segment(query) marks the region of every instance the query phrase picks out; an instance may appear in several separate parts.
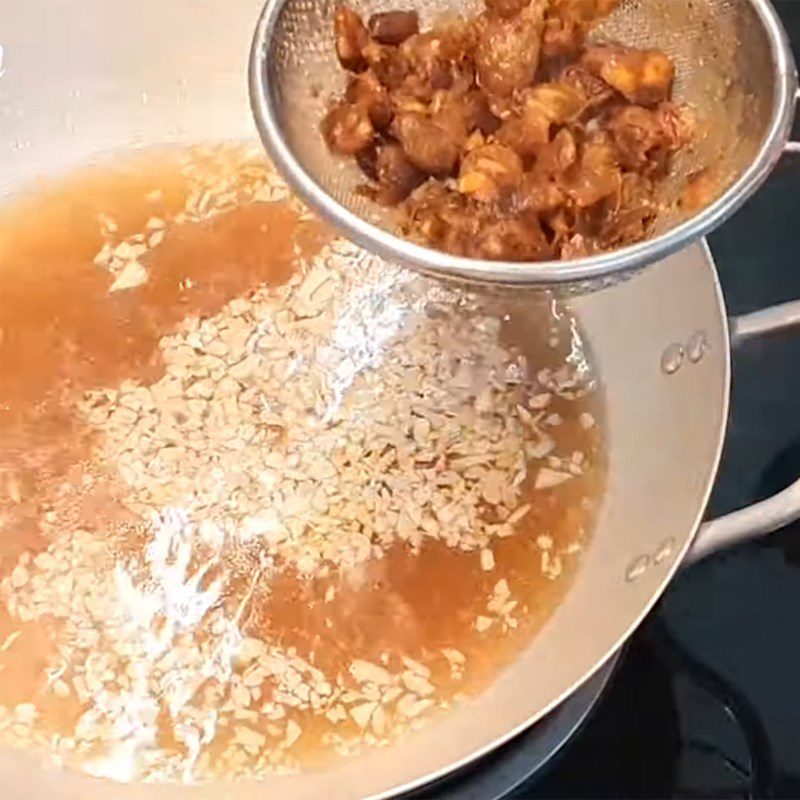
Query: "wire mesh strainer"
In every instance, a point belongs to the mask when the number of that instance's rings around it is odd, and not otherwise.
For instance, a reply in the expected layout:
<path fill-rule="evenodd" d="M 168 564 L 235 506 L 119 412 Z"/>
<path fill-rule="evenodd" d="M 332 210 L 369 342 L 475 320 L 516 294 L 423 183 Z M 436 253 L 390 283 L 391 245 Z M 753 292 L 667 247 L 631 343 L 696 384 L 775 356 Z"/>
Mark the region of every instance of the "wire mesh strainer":
<path fill-rule="evenodd" d="M 354 191 L 364 178 L 352 161 L 331 155 L 318 129 L 331 96 L 342 92 L 347 77 L 335 57 L 332 19 L 338 0 L 268 0 L 257 27 L 250 62 L 250 92 L 256 122 L 268 152 L 291 185 L 310 206 L 360 245 L 385 257 L 430 274 L 483 282 L 526 285 L 570 284 L 583 290 L 595 289 L 678 250 L 720 224 L 756 190 L 787 146 L 798 79 L 786 35 L 769 0 L 625 0 L 593 32 L 593 39 L 665 51 L 676 66 L 675 101 L 692 107 L 701 133 L 689 152 L 680 153 L 662 190 L 665 209 L 656 220 L 648 240 L 612 252 L 573 260 L 523 263 L 462 258 L 408 242 L 394 235 L 394 218 Z M 704 208 L 681 213 L 674 202 L 690 177 L 706 167 L 715 182 Z M 468 14 L 479 10 L 476 0 L 419 0 L 404 5 L 418 9 L 423 27 L 446 13 Z M 364 16 L 402 6 L 396 0 L 356 0 L 350 4 Z"/>

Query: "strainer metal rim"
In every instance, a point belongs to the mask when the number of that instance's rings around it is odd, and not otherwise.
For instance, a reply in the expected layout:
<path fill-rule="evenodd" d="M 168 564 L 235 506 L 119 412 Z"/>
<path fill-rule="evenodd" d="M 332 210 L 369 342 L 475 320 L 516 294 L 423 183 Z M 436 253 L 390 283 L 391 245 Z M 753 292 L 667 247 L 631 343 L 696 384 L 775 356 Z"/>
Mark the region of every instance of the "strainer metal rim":
<path fill-rule="evenodd" d="M 555 285 L 622 275 L 664 258 L 705 235 L 725 221 L 758 189 L 777 163 L 790 135 L 798 86 L 797 72 L 787 35 L 775 10 L 768 0 L 750 0 L 768 34 L 775 75 L 773 110 L 767 132 L 753 162 L 721 196 L 696 215 L 657 237 L 602 254 L 579 259 L 524 262 L 493 261 L 460 257 L 412 243 L 363 219 L 336 201 L 310 175 L 295 156 L 283 135 L 278 119 L 277 99 L 268 79 L 267 56 L 285 0 L 267 0 L 260 15 L 252 42 L 248 72 L 248 84 L 251 106 L 258 131 L 269 156 L 302 200 L 356 243 L 374 253 L 427 274 L 482 283 L 513 285 Z M 310 135 L 320 135 L 315 129 Z"/>

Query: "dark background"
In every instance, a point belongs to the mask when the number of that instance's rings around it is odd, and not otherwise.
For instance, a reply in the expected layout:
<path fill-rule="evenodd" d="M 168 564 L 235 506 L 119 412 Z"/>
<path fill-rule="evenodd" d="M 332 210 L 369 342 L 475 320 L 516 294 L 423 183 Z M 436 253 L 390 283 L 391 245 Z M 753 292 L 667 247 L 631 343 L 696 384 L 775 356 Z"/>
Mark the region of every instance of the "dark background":
<path fill-rule="evenodd" d="M 680 575 L 665 599 L 663 611 L 675 635 L 746 692 L 762 714 L 779 764 L 800 776 L 800 524 L 779 534 L 713 557 Z M 723 459 L 708 515 L 722 514 L 773 493 L 800 476 L 800 330 L 777 338 L 751 342 L 734 355 L 731 413 Z M 785 155 L 765 185 L 736 216 L 709 238 L 719 272 L 729 314 L 745 313 L 772 304 L 800 298 L 800 154 Z M 773 0 L 791 39 L 796 60 L 800 61 L 800 0 Z M 800 139 L 800 119 L 796 119 L 794 139 Z"/>

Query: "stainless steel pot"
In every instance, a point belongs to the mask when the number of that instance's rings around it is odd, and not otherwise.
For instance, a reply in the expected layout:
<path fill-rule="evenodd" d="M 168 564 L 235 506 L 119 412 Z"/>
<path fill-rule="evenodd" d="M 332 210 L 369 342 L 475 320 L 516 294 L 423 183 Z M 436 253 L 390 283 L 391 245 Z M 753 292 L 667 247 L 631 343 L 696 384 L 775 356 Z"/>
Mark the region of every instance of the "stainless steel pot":
<path fill-rule="evenodd" d="M 800 481 L 772 499 L 699 528 L 723 445 L 729 390 L 729 328 L 713 264 L 704 244 L 698 244 L 653 267 L 635 280 L 573 301 L 602 375 L 607 404 L 610 468 L 609 486 L 594 539 L 572 591 L 541 634 L 483 695 L 395 745 L 339 764 L 328 771 L 227 786 L 104 785 L 84 775 L 45 770 L 28 754 L 0 752 L 0 775 L 5 799 L 108 797 L 131 798 L 298 798 L 386 796 L 444 773 L 490 750 L 553 710 L 611 657 L 649 610 L 681 564 L 745 536 L 766 532 L 800 515 Z M 170 0 L 142 0 L 124 8 L 106 1 L 0 0 L 0 120 L 0 199 L 36 176 L 62 170 L 104 151 L 208 139 L 253 137 L 245 77 L 248 48 L 261 0 Z M 735 320 L 732 330 L 734 344 L 769 330 L 800 322 L 800 303 Z"/>

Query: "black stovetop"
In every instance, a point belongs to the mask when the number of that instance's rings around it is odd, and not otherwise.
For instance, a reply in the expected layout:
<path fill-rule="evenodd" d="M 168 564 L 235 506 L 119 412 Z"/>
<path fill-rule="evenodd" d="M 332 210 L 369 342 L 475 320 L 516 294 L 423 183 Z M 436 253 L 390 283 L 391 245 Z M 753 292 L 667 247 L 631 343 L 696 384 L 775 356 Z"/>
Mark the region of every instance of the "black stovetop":
<path fill-rule="evenodd" d="M 533 798 L 673 798 L 800 797 L 800 522 L 772 536 L 717 554 L 681 573 L 655 611 L 632 639 L 607 691 L 581 731 L 545 771 L 525 780 L 512 791 L 498 784 L 494 797 Z M 800 474 L 800 335 L 752 342 L 734 356 L 730 425 L 724 455 L 708 515 L 718 515 L 765 497 L 785 487 Z M 800 297 L 800 156 L 785 156 L 761 192 L 710 239 L 730 314 L 741 313 Z M 774 0 L 792 40 L 800 62 L 800 0 Z"/>

